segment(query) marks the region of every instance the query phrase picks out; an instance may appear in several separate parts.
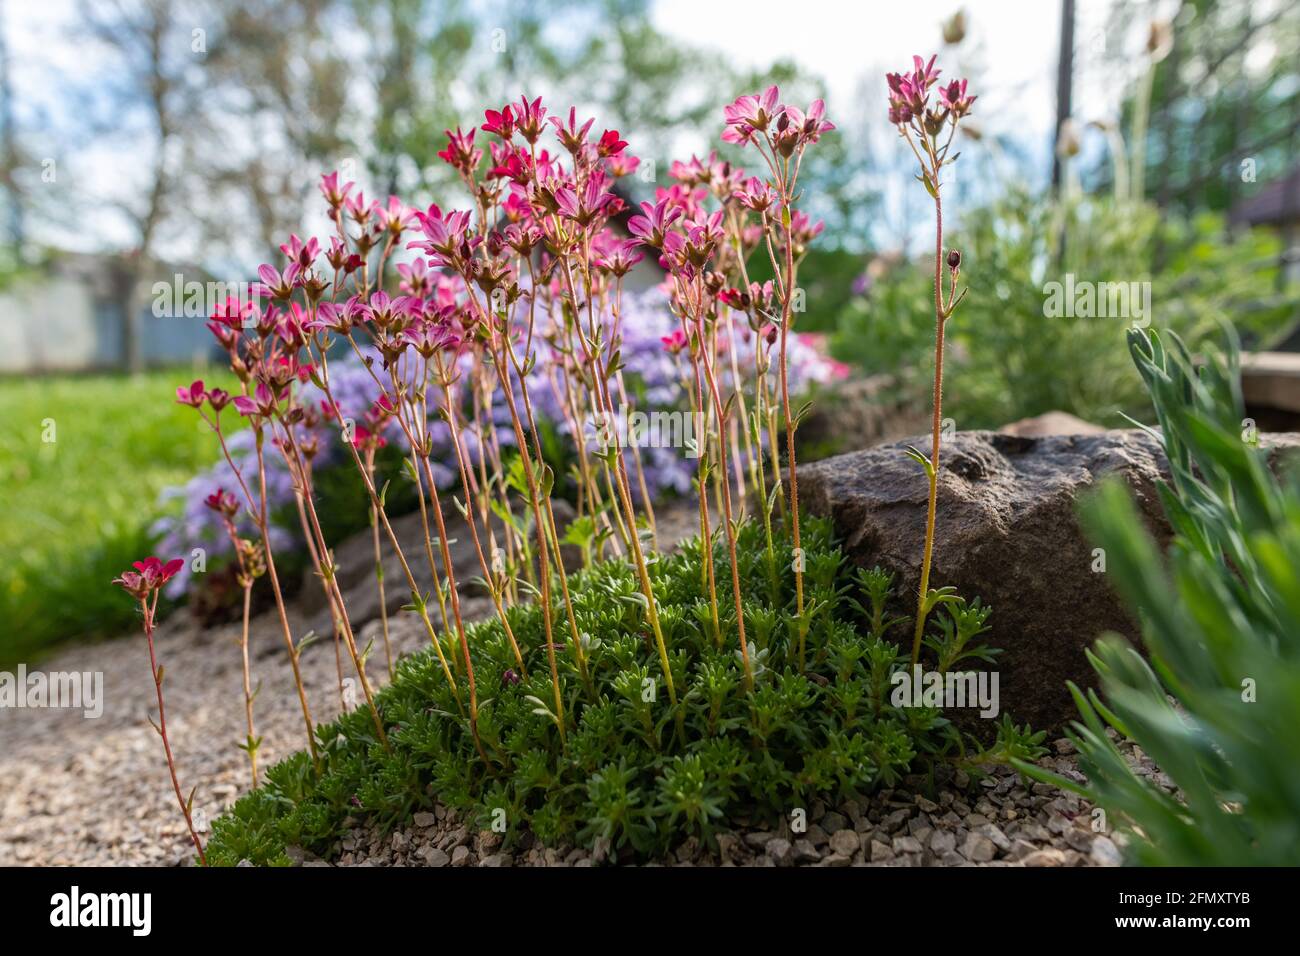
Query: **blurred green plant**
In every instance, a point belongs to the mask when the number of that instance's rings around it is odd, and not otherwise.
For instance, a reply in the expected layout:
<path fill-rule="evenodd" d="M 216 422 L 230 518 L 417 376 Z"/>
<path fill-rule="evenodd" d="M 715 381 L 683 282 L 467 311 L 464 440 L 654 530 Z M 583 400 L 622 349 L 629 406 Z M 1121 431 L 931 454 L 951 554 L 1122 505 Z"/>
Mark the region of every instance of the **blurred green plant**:
<path fill-rule="evenodd" d="M 1059 409 L 1102 424 L 1117 424 L 1116 413 L 1141 414 L 1150 407 L 1141 383 L 1132 374 L 1118 331 L 1141 317 L 1047 317 L 1048 283 L 1150 283 L 1150 325 L 1174 330 L 1194 348 L 1213 335 L 1223 320 L 1230 317 L 1252 343 L 1268 340 L 1295 314 L 1296 298 L 1275 293 L 1278 240 L 1266 232 L 1251 232 L 1227 242 L 1221 218 L 1213 214 L 1162 220 L 1153 206 L 1078 195 L 1046 200 L 1019 187 L 987 207 L 966 213 L 950 245 L 962 251 L 964 272 L 973 278 L 969 300 L 949 328 L 952 353 L 946 367 L 947 409 L 961 428 L 994 427 L 1019 418 Z M 832 351 L 867 372 L 893 372 L 903 392 L 920 396 L 931 373 L 928 365 L 911 365 L 934 333 L 929 300 L 933 279 L 923 261 L 881 259 L 870 268 L 871 286 L 841 316 Z"/>
<path fill-rule="evenodd" d="M 1070 686 L 1083 717 L 1070 733 L 1089 783 L 1080 785 L 1022 762 L 1022 772 L 1082 794 L 1102 806 L 1132 838 L 1128 850 L 1137 863 L 1165 865 L 1295 865 L 1300 862 L 1300 736 L 1300 553 L 1300 482 L 1279 482 L 1243 413 L 1235 336 L 1229 334 L 1226 355 L 1211 354 L 1199 376 L 1184 344 L 1175 336 L 1134 330 L 1129 335 L 1130 351 L 1152 396 L 1173 479 L 1159 491 L 1175 535 L 1166 563 L 1146 531 L 1126 490 L 1107 483 L 1081 510 L 1085 528 L 1105 551 L 1110 578 L 1129 605 L 1140 612 L 1150 663 L 1118 636 L 1106 635 L 1089 656 L 1101 679 L 1102 695 Z M 1107 727 L 1135 741 L 1178 786 L 1178 796 L 1170 796 L 1132 768 L 1107 733 Z"/>
<path fill-rule="evenodd" d="M 159 397 L 171 396 L 178 376 L 175 370 L 139 375 L 48 376 L 0 381 L 0 483 L 6 504 L 0 515 L 0 621 L 0 667 L 31 658 L 61 638 L 109 636 L 136 625 L 137 611 L 106 583 L 150 550 L 149 526 L 155 516 L 152 508 L 162 487 L 183 481 L 211 457 L 209 437 L 199 431 L 187 410 Z M 216 376 L 215 384 L 229 386 L 233 376 Z"/>

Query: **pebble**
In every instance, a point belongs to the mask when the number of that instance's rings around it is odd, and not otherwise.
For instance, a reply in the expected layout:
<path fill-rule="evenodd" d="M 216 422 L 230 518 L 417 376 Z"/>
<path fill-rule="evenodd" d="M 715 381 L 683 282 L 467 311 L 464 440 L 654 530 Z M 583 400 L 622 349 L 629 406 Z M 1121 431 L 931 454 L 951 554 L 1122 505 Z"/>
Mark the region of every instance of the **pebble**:
<path fill-rule="evenodd" d="M 936 830 L 931 837 L 929 846 L 932 852 L 938 856 L 954 850 L 956 846 L 956 838 L 952 832 L 943 830 Z"/>
<path fill-rule="evenodd" d="M 860 840 L 858 835 L 854 830 L 843 829 L 832 834 L 829 845 L 832 852 L 851 857 L 860 847 Z"/>
<path fill-rule="evenodd" d="M 996 855 L 996 846 L 989 838 L 979 833 L 971 832 L 966 838 L 961 850 L 962 855 L 968 860 L 978 863 L 991 861 Z"/>
<path fill-rule="evenodd" d="M 1064 866 L 1066 862 L 1065 853 L 1058 849 L 1049 847 L 1041 850 L 1037 850 L 1023 857 L 1021 861 L 1025 867 L 1053 867 Z"/>
<path fill-rule="evenodd" d="M 871 862 L 884 862 L 893 860 L 895 855 L 893 849 L 888 845 L 877 840 L 873 840 L 870 845 L 870 858 Z"/>
<path fill-rule="evenodd" d="M 1105 835 L 1100 835 L 1093 841 L 1090 851 L 1090 858 L 1095 865 L 1105 867 L 1116 867 L 1122 865 L 1122 855 L 1113 841 Z"/>
<path fill-rule="evenodd" d="M 445 851 L 433 846 L 426 846 L 420 852 L 421 857 L 429 867 L 444 867 L 448 865 L 451 859 Z"/>
<path fill-rule="evenodd" d="M 778 837 L 767 841 L 765 848 L 766 855 L 778 866 L 791 866 L 794 862 L 794 852 L 792 844 L 786 839 Z"/>

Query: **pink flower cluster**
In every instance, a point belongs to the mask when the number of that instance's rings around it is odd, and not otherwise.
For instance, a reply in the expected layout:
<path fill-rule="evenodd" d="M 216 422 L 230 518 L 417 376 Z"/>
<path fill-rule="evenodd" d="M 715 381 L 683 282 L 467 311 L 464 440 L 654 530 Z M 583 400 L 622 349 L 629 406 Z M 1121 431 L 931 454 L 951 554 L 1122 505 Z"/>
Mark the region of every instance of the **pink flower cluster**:
<path fill-rule="evenodd" d="M 977 97 L 967 95 L 967 80 L 953 80 L 939 88 L 937 109 L 930 107 L 930 93 L 942 71 L 935 69 L 936 55 L 925 61 L 919 56 L 914 56 L 914 67 L 910 73 L 887 73 L 886 77 L 889 93 L 889 121 L 895 125 L 906 126 L 916 121 L 931 135 L 935 135 L 950 118 L 954 121 L 967 115 Z"/>
<path fill-rule="evenodd" d="M 825 107 L 821 99 L 814 100 L 806 111 L 779 102 L 779 89 L 774 84 L 761 94 L 745 94 L 724 109 L 725 127 L 722 140 L 743 146 L 755 141 L 761 134 L 780 155 L 787 157 L 810 144 L 817 142 L 822 134 L 835 129 L 835 125 L 824 119 Z"/>
<path fill-rule="evenodd" d="M 171 579 L 184 566 L 184 560 L 177 558 L 164 563 L 159 558 L 152 556 L 133 563 L 134 570 L 125 571 L 113 581 L 138 600 L 146 600 Z"/>

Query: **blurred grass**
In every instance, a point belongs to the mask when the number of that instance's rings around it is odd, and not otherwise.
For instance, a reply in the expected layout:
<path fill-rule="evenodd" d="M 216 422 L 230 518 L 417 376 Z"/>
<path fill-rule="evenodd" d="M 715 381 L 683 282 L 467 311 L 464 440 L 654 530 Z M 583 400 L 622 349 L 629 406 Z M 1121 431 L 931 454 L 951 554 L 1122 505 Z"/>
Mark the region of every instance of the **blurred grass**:
<path fill-rule="evenodd" d="M 230 389 L 233 379 L 214 370 L 183 367 L 148 372 L 141 375 L 59 375 L 0 380 L 0 628 L 0 667 L 34 659 L 64 639 L 113 636 L 134 626 L 137 617 L 130 600 L 110 581 L 134 561 L 152 552 L 148 529 L 158 515 L 157 494 L 166 486 L 184 482 L 218 455 L 216 443 L 193 409 L 175 404 L 175 387 L 198 377 Z M 43 440 L 52 421 L 54 442 Z"/>

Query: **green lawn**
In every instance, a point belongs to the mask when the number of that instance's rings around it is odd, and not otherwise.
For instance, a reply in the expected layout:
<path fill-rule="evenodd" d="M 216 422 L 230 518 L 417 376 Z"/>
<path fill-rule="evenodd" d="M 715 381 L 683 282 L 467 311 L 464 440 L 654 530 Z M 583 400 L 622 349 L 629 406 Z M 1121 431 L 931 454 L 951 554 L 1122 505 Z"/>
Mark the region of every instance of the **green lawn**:
<path fill-rule="evenodd" d="M 157 515 L 157 495 L 164 486 L 183 482 L 219 454 L 214 439 L 193 410 L 175 403 L 175 387 L 198 376 L 230 388 L 229 374 L 183 367 L 137 375 L 49 376 L 0 380 L 0 567 L 0 666 L 31 659 L 57 641 L 75 637 L 110 636 L 132 626 L 135 610 L 110 580 L 133 561 L 149 553 L 148 528 Z"/>

